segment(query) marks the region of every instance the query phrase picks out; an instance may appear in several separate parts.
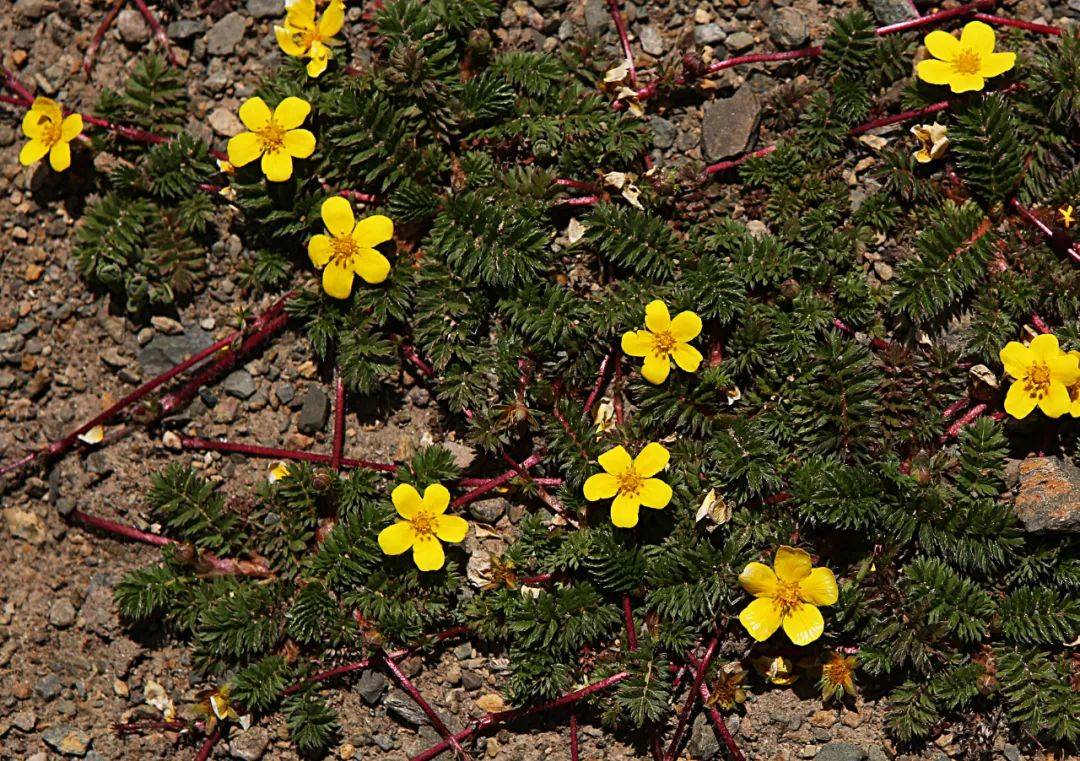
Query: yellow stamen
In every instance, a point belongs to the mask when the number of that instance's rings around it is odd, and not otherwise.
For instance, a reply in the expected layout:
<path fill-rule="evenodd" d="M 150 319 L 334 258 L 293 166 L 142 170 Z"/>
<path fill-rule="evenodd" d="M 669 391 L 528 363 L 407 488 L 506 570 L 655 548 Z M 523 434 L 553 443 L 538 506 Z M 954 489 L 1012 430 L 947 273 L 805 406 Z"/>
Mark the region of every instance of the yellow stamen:
<path fill-rule="evenodd" d="M 634 496 L 638 494 L 642 487 L 644 480 L 632 467 L 618 476 L 619 487 L 618 487 L 619 493 L 628 496 Z"/>
<path fill-rule="evenodd" d="M 970 49 L 965 49 L 952 61 L 954 69 L 960 73 L 969 75 L 978 73 L 981 68 L 981 58 L 978 53 Z"/>
<path fill-rule="evenodd" d="M 284 139 L 285 131 L 272 120 L 264 128 L 257 133 L 263 144 L 264 152 L 272 152 L 284 149 Z"/>
<path fill-rule="evenodd" d="M 410 521 L 414 534 L 419 538 L 424 538 L 434 536 L 437 526 L 437 516 L 426 510 L 418 510 L 412 517 Z"/>
<path fill-rule="evenodd" d="M 1041 399 L 1048 394 L 1051 381 L 1051 372 L 1048 364 L 1037 362 L 1031 365 L 1025 380 L 1025 388 L 1031 397 Z"/>
<path fill-rule="evenodd" d="M 788 583 L 780 581 L 777 586 L 777 590 L 774 598 L 776 605 L 780 607 L 782 615 L 786 616 L 802 605 L 798 583 Z"/>
<path fill-rule="evenodd" d="M 336 265 L 343 268 L 350 268 L 353 257 L 358 253 L 359 249 L 354 239 L 350 236 L 343 236 L 341 237 L 333 237 L 331 241 L 331 247 L 332 257 Z"/>
<path fill-rule="evenodd" d="M 653 353 L 662 358 L 668 357 L 678 342 L 669 331 L 666 331 L 653 334 Z"/>

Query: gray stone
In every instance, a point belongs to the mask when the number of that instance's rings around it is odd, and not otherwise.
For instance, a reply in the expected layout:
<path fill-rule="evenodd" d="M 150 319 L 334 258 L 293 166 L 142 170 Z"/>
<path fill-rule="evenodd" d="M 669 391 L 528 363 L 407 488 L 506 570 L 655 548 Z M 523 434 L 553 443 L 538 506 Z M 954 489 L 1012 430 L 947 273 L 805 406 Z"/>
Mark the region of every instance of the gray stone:
<path fill-rule="evenodd" d="M 205 22 L 201 19 L 179 19 L 170 23 L 166 28 L 166 32 L 170 40 L 181 41 L 189 40 L 203 33 L 205 29 Z"/>
<path fill-rule="evenodd" d="M 274 387 L 274 393 L 276 397 L 281 404 L 288 405 L 295 399 L 295 389 L 291 384 L 283 383 Z"/>
<path fill-rule="evenodd" d="M 144 346 L 139 350 L 138 362 L 145 376 L 154 376 L 162 373 L 213 343 L 213 336 L 198 326 L 189 326 L 182 335 L 170 335 L 157 334 Z"/>
<path fill-rule="evenodd" d="M 462 670 L 461 677 L 461 684 L 466 690 L 473 691 L 477 690 L 483 687 L 484 683 L 483 679 L 477 674 L 470 670 Z"/>
<path fill-rule="evenodd" d="M 382 673 L 372 670 L 367 670 L 362 672 L 360 678 L 356 684 L 355 689 L 365 703 L 371 707 L 379 703 L 387 688 L 388 684 L 386 677 Z"/>
<path fill-rule="evenodd" d="M 1002 751 L 1007 761 L 1021 761 L 1022 756 L 1019 749 L 1015 746 L 1010 744 L 1006 744 Z M 1076 1 L 1080 2 L 1080 0 Z"/>
<path fill-rule="evenodd" d="M 731 97 L 709 101 L 705 106 L 702 127 L 702 148 L 706 157 L 711 160 L 720 160 L 742 152 L 748 145 L 756 128 L 760 111 L 760 104 L 756 96 L 747 85 L 743 85 Z"/>
<path fill-rule="evenodd" d="M 245 130 L 243 125 L 234 111 L 223 107 L 218 107 L 211 112 L 208 118 L 208 122 L 216 134 L 226 137 L 232 137 Z"/>
<path fill-rule="evenodd" d="M 674 143 L 677 133 L 675 125 L 671 121 L 655 115 L 650 118 L 650 125 L 653 131 L 654 139 L 654 144 L 657 148 L 664 149 L 670 148 Z"/>
<path fill-rule="evenodd" d="M 52 5 L 48 0 L 16 0 L 14 6 L 14 10 L 17 15 L 29 20 L 35 20 L 40 18 L 47 13 L 51 9 Z"/>
<path fill-rule="evenodd" d="M 1068 8 L 1080 16 L 1080 0 L 1069 0 L 1068 4 Z"/>
<path fill-rule="evenodd" d="M 283 3 L 279 0 L 248 0 L 246 6 L 247 14 L 257 19 L 274 18 L 283 16 Z"/>
<path fill-rule="evenodd" d="M 1014 505 L 1014 509 L 1027 532 L 1050 532 L 1080 533 L 1080 469 L 1067 461 L 1054 457 L 1030 457 L 1019 463 L 1019 485 Z"/>
<path fill-rule="evenodd" d="M 97 573 L 92 576 L 84 599 L 79 611 L 78 620 L 80 627 L 89 631 L 105 639 L 111 639 L 116 624 L 112 617 L 113 603 L 113 581 L 112 576 L 106 573 Z"/>
<path fill-rule="evenodd" d="M 491 499 L 479 500 L 470 504 L 468 509 L 471 516 L 480 522 L 494 524 L 505 514 L 508 504 L 506 500 L 502 498 L 493 498 Z"/>
<path fill-rule="evenodd" d="M 596 34 L 604 32 L 613 24 L 610 12 L 604 0 L 586 0 L 584 8 L 584 17 L 587 30 L 591 33 Z"/>
<path fill-rule="evenodd" d="M 92 738 L 84 732 L 69 725 L 58 725 L 43 731 L 42 738 L 46 744 L 65 755 L 81 757 L 85 755 L 89 747 Z"/>
<path fill-rule="evenodd" d="M 229 743 L 229 750 L 232 757 L 244 761 L 258 761 L 265 754 L 270 742 L 270 734 L 265 728 L 254 726 L 249 729 L 234 733 Z"/>
<path fill-rule="evenodd" d="M 859 746 L 855 744 L 847 742 L 830 742 L 820 748 L 815 758 L 815 761 L 863 761 L 866 757 L 864 750 Z"/>
<path fill-rule="evenodd" d="M 664 43 L 661 34 L 652 25 L 644 25 L 639 30 L 639 39 L 643 50 L 650 55 L 655 56 L 661 56 L 664 52 Z"/>
<path fill-rule="evenodd" d="M 222 387 L 225 393 L 240 399 L 248 399 L 255 393 L 256 389 L 255 382 L 251 375 L 245 370 L 237 370 L 228 374 L 222 381 Z"/>
<path fill-rule="evenodd" d="M 149 40 L 150 31 L 141 14 L 133 8 L 124 8 L 116 18 L 116 26 L 122 40 L 127 44 L 136 45 L 144 43 Z"/>
<path fill-rule="evenodd" d="M 34 687 L 35 694 L 43 701 L 50 701 L 56 697 L 60 692 L 62 688 L 62 684 L 58 677 L 54 674 L 48 674 L 37 682 Z"/>
<path fill-rule="evenodd" d="M 70 627 L 76 621 L 76 611 L 70 600 L 62 598 L 53 602 L 49 612 L 49 621 L 51 625 L 57 628 L 64 629 Z"/>
<path fill-rule="evenodd" d="M 224 16 L 213 25 L 205 37 L 208 54 L 222 56 L 231 55 L 237 45 L 243 39 L 245 28 L 245 19 L 240 13 L 233 11 Z"/>
<path fill-rule="evenodd" d="M 31 711 L 22 711 L 12 714 L 12 725 L 24 732 L 29 732 L 33 730 L 36 725 L 36 715 Z"/>
<path fill-rule="evenodd" d="M 393 750 L 395 747 L 395 743 L 392 737 L 385 734 L 379 733 L 372 736 L 372 740 L 375 744 L 378 747 L 382 750 L 387 752 Z"/>
<path fill-rule="evenodd" d="M 807 42 L 809 34 L 809 28 L 807 20 L 802 12 L 792 7 L 785 7 L 779 9 L 773 16 L 770 23 L 770 36 L 779 46 L 791 49 L 803 46 Z"/>
<path fill-rule="evenodd" d="M 396 690 L 385 698 L 384 704 L 389 715 L 399 721 L 412 726 L 420 726 L 428 723 L 428 718 L 410 698 L 402 692 Z"/>
<path fill-rule="evenodd" d="M 697 45 L 712 45 L 724 41 L 726 34 L 722 28 L 716 23 L 711 23 L 707 24 L 699 24 L 694 27 L 694 40 Z"/>
<path fill-rule="evenodd" d="M 298 430 L 307 435 L 312 435 L 324 429 L 327 421 L 330 409 L 330 403 L 328 397 L 321 389 L 312 387 L 306 392 L 303 398 L 298 423 Z"/>
<path fill-rule="evenodd" d="M 867 752 L 867 761 L 891 761 L 891 759 L 884 747 L 877 745 L 868 747 Z M 1019 759 L 1014 760 L 1019 761 Z"/>
<path fill-rule="evenodd" d="M 704 713 L 698 713 L 693 723 L 687 748 L 692 758 L 699 759 L 711 759 L 717 757 L 720 752 L 720 747 L 714 731 Z"/>
<path fill-rule="evenodd" d="M 755 43 L 754 37 L 746 31 L 740 31 L 728 36 L 725 41 L 725 45 L 731 52 L 740 53 L 745 51 L 752 47 Z"/>
<path fill-rule="evenodd" d="M 877 21 L 882 25 L 888 25 L 915 18 L 919 15 L 913 4 L 910 0 L 868 0 L 869 5 Z"/>

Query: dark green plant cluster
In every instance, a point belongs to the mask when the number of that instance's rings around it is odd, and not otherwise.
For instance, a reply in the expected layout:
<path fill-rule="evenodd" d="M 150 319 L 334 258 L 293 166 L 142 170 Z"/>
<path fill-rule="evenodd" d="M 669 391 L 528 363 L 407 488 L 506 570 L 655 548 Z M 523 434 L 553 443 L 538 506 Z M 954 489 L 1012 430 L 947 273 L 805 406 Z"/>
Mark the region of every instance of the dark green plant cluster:
<path fill-rule="evenodd" d="M 257 714 L 282 709 L 299 749 L 312 752 L 332 741 L 335 724 L 318 684 L 285 694 L 307 674 L 387 644 L 412 644 L 454 623 L 467 626 L 473 641 L 508 656 L 507 698 L 519 705 L 548 699 L 607 674 L 629 672 L 614 690 L 593 697 L 597 712 L 628 737 L 642 739 L 670 728 L 671 704 L 686 699 L 668 669 L 715 635 L 738 657 L 787 651 L 781 635 L 755 645 L 736 618 L 750 599 L 736 579 L 748 561 L 769 559 L 779 544 L 804 546 L 842 582 L 821 639 L 801 651 L 811 661 L 836 648 L 858 649 L 857 683 L 887 696 L 889 729 L 900 741 L 918 743 L 950 723 L 961 733 L 1000 719 L 1003 732 L 1073 745 L 1080 735 L 1076 665 L 1068 648 L 1080 625 L 1080 556 L 1073 538 L 1024 533 L 1013 514 L 1005 460 L 1048 448 L 1077 460 L 1077 422 L 1033 416 L 1021 423 L 982 418 L 950 437 L 942 411 L 969 392 L 971 364 L 1002 375 L 998 352 L 1036 312 L 1056 330 L 1065 348 L 1079 349 L 1080 268 L 1012 215 L 1008 201 L 1059 203 L 1058 183 L 1078 184 L 1077 37 L 1050 42 L 1013 72 L 1026 86 L 1007 95 L 970 93 L 943 114 L 954 146 L 942 163 L 917 165 L 903 136 L 878 154 L 848 134 L 909 71 L 911 42 L 878 39 L 862 13 L 841 18 L 825 44 L 816 87 L 798 103 L 803 115 L 773 153 L 746 163 L 726 195 L 703 205 L 697 183 L 645 168 L 641 121 L 609 107 L 581 50 L 561 56 L 497 49 L 485 28 L 497 10 L 494 3 L 395 0 L 375 12 L 375 63 L 357 75 L 335 70 L 310 81 L 299 64 L 287 63 L 258 90 L 271 105 L 289 94 L 311 101 L 317 151 L 286 184 L 265 183 L 254 164 L 231 181 L 247 227 L 255 280 L 276 288 L 302 271 L 307 288 L 289 306 L 320 359 L 339 367 L 353 393 L 373 395 L 406 371 L 430 384 L 447 421 L 478 448 L 478 476 L 541 452 L 536 473 L 565 480 L 550 496 L 520 478 L 512 493 L 528 510 L 504 556 L 490 559 L 490 584 L 468 583 L 464 550 L 450 547 L 444 569 L 421 574 L 408 557 L 383 556 L 375 538 L 394 518 L 388 495 L 396 482 L 449 484 L 458 476 L 444 452 L 426 449 L 391 478 L 359 470 L 343 475 L 301 465 L 248 501 L 230 503 L 182 467 L 165 472 L 150 493 L 155 515 L 182 546 L 166 549 L 163 565 L 129 574 L 116 593 L 122 613 L 133 621 L 158 621 L 191 642 L 198 665 L 215 680 L 229 679 L 236 703 Z M 391 276 L 379 287 L 357 282 L 349 300 L 324 295 L 304 254 L 326 196 L 344 188 L 375 194 L 398 227 Z M 672 457 L 662 476 L 675 493 L 665 510 L 644 510 L 635 529 L 614 528 L 606 502 L 586 503 L 581 488 L 601 453 L 620 443 L 634 454 L 650 441 L 664 441 Z M 702 367 L 653 386 L 618 348 L 622 333 L 643 328 L 645 304 L 655 299 L 702 316 Z M 265 560 L 271 579 L 213 575 L 199 565 L 204 552 Z M 594 185 L 603 198 L 592 207 L 567 206 L 556 177 Z M 601 430 L 583 406 L 608 356 L 601 409 L 618 410 Z M 621 171 L 641 190 L 639 209 L 600 178 Z M 853 195 L 846 171 L 868 155 L 877 165 Z M 892 261 L 895 279 L 868 278 L 866 253 Z M 731 512 L 716 521 L 696 515 L 710 492 Z M 632 609 L 636 649 L 625 634 L 624 599 Z M 992 411 L 1001 409 L 1001 393 L 979 386 Z M 155 147 L 136 162 L 166 161 L 168 150 Z M 904 100 L 943 97 L 912 85 Z"/>

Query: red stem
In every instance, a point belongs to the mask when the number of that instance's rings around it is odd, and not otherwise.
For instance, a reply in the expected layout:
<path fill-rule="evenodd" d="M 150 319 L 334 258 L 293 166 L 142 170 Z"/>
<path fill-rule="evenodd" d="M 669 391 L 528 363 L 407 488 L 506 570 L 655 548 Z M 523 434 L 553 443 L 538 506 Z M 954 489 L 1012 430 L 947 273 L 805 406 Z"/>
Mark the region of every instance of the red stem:
<path fill-rule="evenodd" d="M 220 440 L 213 440 L 196 437 L 185 437 L 180 440 L 183 448 L 194 450 L 206 450 L 242 454 L 258 457 L 326 464 L 333 466 L 333 456 L 327 454 L 263 446 Z M 392 464 L 346 458 L 342 457 L 340 463 L 341 468 L 361 468 L 386 472 L 395 472 L 399 467 Z"/>
<path fill-rule="evenodd" d="M 333 470 L 340 471 L 342 466 L 345 428 L 345 393 L 343 380 L 339 367 L 335 374 L 335 399 L 333 445 L 331 463 Z"/>
<path fill-rule="evenodd" d="M 451 503 L 451 507 L 460 507 L 476 500 L 488 492 L 510 481 L 519 473 L 519 469 L 512 469 L 486 481 L 474 489 L 458 498 Z M 542 454 L 534 453 L 524 460 L 519 466 L 520 470 L 528 470 L 539 462 L 542 458 Z"/>
<path fill-rule="evenodd" d="M 571 188 L 585 191 L 594 192 L 599 190 L 598 186 L 592 183 L 570 179 L 557 178 L 552 182 L 555 186 Z"/>
<path fill-rule="evenodd" d="M 34 98 L 30 92 L 15 76 L 13 72 L 5 67 L 2 67 L 2 69 L 6 85 L 22 99 L 23 103 L 15 103 L 19 105 L 27 105 L 31 104 Z"/>
<path fill-rule="evenodd" d="M 949 420 L 969 405 L 971 402 L 969 395 L 965 395 L 964 397 L 951 404 L 942 411 L 943 420 Z"/>
<path fill-rule="evenodd" d="M 766 156 L 776 150 L 776 145 L 772 145 L 743 155 L 738 158 L 719 162 L 709 166 L 704 171 L 706 176 L 731 169 L 740 165 L 753 158 Z"/>
<path fill-rule="evenodd" d="M 584 415 L 588 416 L 593 406 L 597 400 L 603 388 L 607 368 L 610 361 L 616 355 L 613 349 L 602 361 L 599 367 L 598 374 L 596 382 L 585 403 L 583 410 Z"/>
<path fill-rule="evenodd" d="M 952 103 L 946 99 L 920 108 L 902 112 L 866 122 L 851 129 L 849 134 L 854 135 L 861 134 L 876 128 L 886 126 L 911 119 L 929 115 L 947 110 Z"/>
<path fill-rule="evenodd" d="M 939 437 L 939 443 L 943 443 L 959 435 L 961 430 L 983 414 L 988 408 L 987 403 L 979 403 L 974 406 L 947 429 L 946 433 Z"/>
<path fill-rule="evenodd" d="M 432 377 L 436 374 L 434 368 L 421 358 L 415 348 L 409 344 L 401 343 L 399 346 L 404 356 L 417 367 L 424 376 L 428 377 Z"/>
<path fill-rule="evenodd" d="M 627 646 L 630 651 L 636 651 L 638 646 L 636 629 L 633 619 L 633 614 L 631 600 L 628 594 L 624 594 L 622 601 L 622 605 L 624 620 L 627 636 Z"/>
<path fill-rule="evenodd" d="M 559 204 L 569 206 L 586 206 L 598 203 L 600 200 L 599 196 L 595 195 L 587 195 L 589 196 L 584 196 L 562 199 L 556 202 Z"/>
<path fill-rule="evenodd" d="M 125 538 L 159 547 L 173 544 L 176 542 L 170 538 L 142 531 L 130 526 L 125 525 L 106 519 L 90 515 L 79 510 L 71 511 L 70 517 L 90 527 Z"/>
<path fill-rule="evenodd" d="M 973 18 L 987 23 L 1004 26 L 1009 26 L 1037 33 L 1049 35 L 1061 35 L 1062 31 L 1059 27 L 1040 24 L 1023 20 L 1007 18 L 981 13 L 975 13 Z"/>
<path fill-rule="evenodd" d="M 560 487 L 564 482 L 562 478 L 540 477 L 536 477 L 529 475 L 528 477 L 531 482 L 539 486 L 550 487 Z M 487 483 L 488 478 L 472 477 L 465 477 L 457 480 L 458 486 L 470 488 Z"/>
<path fill-rule="evenodd" d="M 344 197 L 363 203 L 374 204 L 378 203 L 379 200 L 378 196 L 353 190 L 338 190 L 338 194 Z"/>
<path fill-rule="evenodd" d="M 572 712 L 570 718 L 570 751 L 571 761 L 579 761 L 578 734 L 578 724 L 576 712 Z"/>
<path fill-rule="evenodd" d="M 1054 332 L 1046 323 L 1038 314 L 1033 312 L 1031 316 L 1031 321 L 1034 327 L 1042 333 L 1047 334 Z"/>
<path fill-rule="evenodd" d="M 151 28 L 160 45 L 164 48 L 166 54 L 171 64 L 175 67 L 179 67 L 179 63 L 170 45 L 168 37 L 161 25 L 143 0 L 133 0 L 136 6 Z"/>
<path fill-rule="evenodd" d="M 1014 197 L 1009 202 L 1025 221 L 1038 229 L 1055 249 L 1059 248 L 1065 251 L 1075 263 L 1080 263 L 1080 246 L 1065 233 L 1054 230 L 1031 211 L 1018 202 Z"/>
<path fill-rule="evenodd" d="M 494 726 L 505 724 L 512 721 L 539 713 L 544 713 L 564 706 L 573 704 L 589 696 L 621 682 L 631 675 L 627 672 L 618 673 L 547 702 L 529 707 L 521 708 L 489 713 L 482 717 L 469 727 L 457 733 L 454 738 L 460 742 L 466 740 L 479 732 Z M 409 761 L 430 761 L 451 746 L 444 741 L 413 757 Z"/>
<path fill-rule="evenodd" d="M 699 690 L 702 685 L 706 671 L 718 647 L 718 637 L 714 636 L 710 642 L 702 659 L 696 668 L 691 690 L 680 714 L 674 735 L 666 757 L 669 761 L 675 758 L 682 740 L 692 709 L 699 696 Z"/>
<path fill-rule="evenodd" d="M 727 748 L 733 761 L 747 761 L 738 747 L 728 729 L 722 716 L 715 708 L 707 705 L 711 696 L 708 687 L 703 683 L 697 688 L 704 705 L 718 735 Z M 700 663 L 692 653 L 689 656 L 690 663 L 696 667 Z"/>
<path fill-rule="evenodd" d="M 221 726 L 220 723 L 206 739 L 200 749 L 194 761 L 207 761 L 212 753 L 213 749 L 221 737 Z"/>
<path fill-rule="evenodd" d="M 82 66 L 86 74 L 90 74 L 94 58 L 103 41 L 105 34 L 114 21 L 126 0 L 115 0 L 112 6 L 97 29 L 85 54 Z"/>
<path fill-rule="evenodd" d="M 396 679 L 404 690 L 421 709 L 439 732 L 454 750 L 457 756 L 462 759 L 467 759 L 471 758 L 438 714 L 399 668 L 393 659 L 387 656 L 385 652 L 380 652 L 379 656 L 387 668 Z"/>
<path fill-rule="evenodd" d="M 907 31 L 950 19 L 974 14 L 984 8 L 991 8 L 994 4 L 994 0 L 975 0 L 977 1 L 959 7 L 934 13 L 878 28 L 875 33 L 880 36 L 888 34 Z"/>
<path fill-rule="evenodd" d="M 637 75 L 633 56 L 624 19 L 619 8 L 618 0 L 608 0 L 609 10 L 615 24 L 617 32 L 623 48 L 625 57 L 629 67 L 629 73 L 631 86 L 636 88 L 637 80 Z"/>

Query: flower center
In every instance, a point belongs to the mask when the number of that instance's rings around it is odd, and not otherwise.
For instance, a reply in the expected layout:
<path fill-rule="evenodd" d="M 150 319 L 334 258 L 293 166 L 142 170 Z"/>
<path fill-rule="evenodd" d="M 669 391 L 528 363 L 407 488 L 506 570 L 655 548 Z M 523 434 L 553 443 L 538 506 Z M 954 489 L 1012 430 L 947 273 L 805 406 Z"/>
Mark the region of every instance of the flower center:
<path fill-rule="evenodd" d="M 981 59 L 979 54 L 969 49 L 964 49 L 953 61 L 953 66 L 956 71 L 963 74 L 977 74 L 981 68 Z"/>
<path fill-rule="evenodd" d="M 285 131 L 272 120 L 264 128 L 257 133 L 262 141 L 265 152 L 273 152 L 282 150 L 284 146 L 284 141 Z"/>
<path fill-rule="evenodd" d="M 826 663 L 823 667 L 823 677 L 826 682 L 833 685 L 843 685 L 849 677 L 850 669 L 843 659 L 836 659 Z"/>
<path fill-rule="evenodd" d="M 339 237 L 333 237 L 331 241 L 331 248 L 332 256 L 335 262 L 339 267 L 348 268 L 352 259 L 358 252 L 359 248 L 354 239 L 349 235 Z"/>
<path fill-rule="evenodd" d="M 641 490 L 644 480 L 636 471 L 631 468 L 618 476 L 619 487 L 618 488 L 620 493 L 629 496 L 636 496 Z"/>
<path fill-rule="evenodd" d="M 665 331 L 653 334 L 653 350 L 655 354 L 663 358 L 669 356 L 678 342 L 669 331 Z"/>
<path fill-rule="evenodd" d="M 774 599 L 776 603 L 781 609 L 783 615 L 785 616 L 802 605 L 798 584 L 779 581 Z"/>
<path fill-rule="evenodd" d="M 437 516 L 433 513 L 426 510 L 418 510 L 412 517 L 410 521 L 414 534 L 419 538 L 427 538 L 435 535 L 437 524 Z"/>
<path fill-rule="evenodd" d="M 1048 393 L 1051 381 L 1051 371 L 1047 364 L 1040 362 L 1036 362 L 1029 368 L 1027 376 L 1025 380 L 1025 388 L 1031 396 L 1041 399 Z"/>

